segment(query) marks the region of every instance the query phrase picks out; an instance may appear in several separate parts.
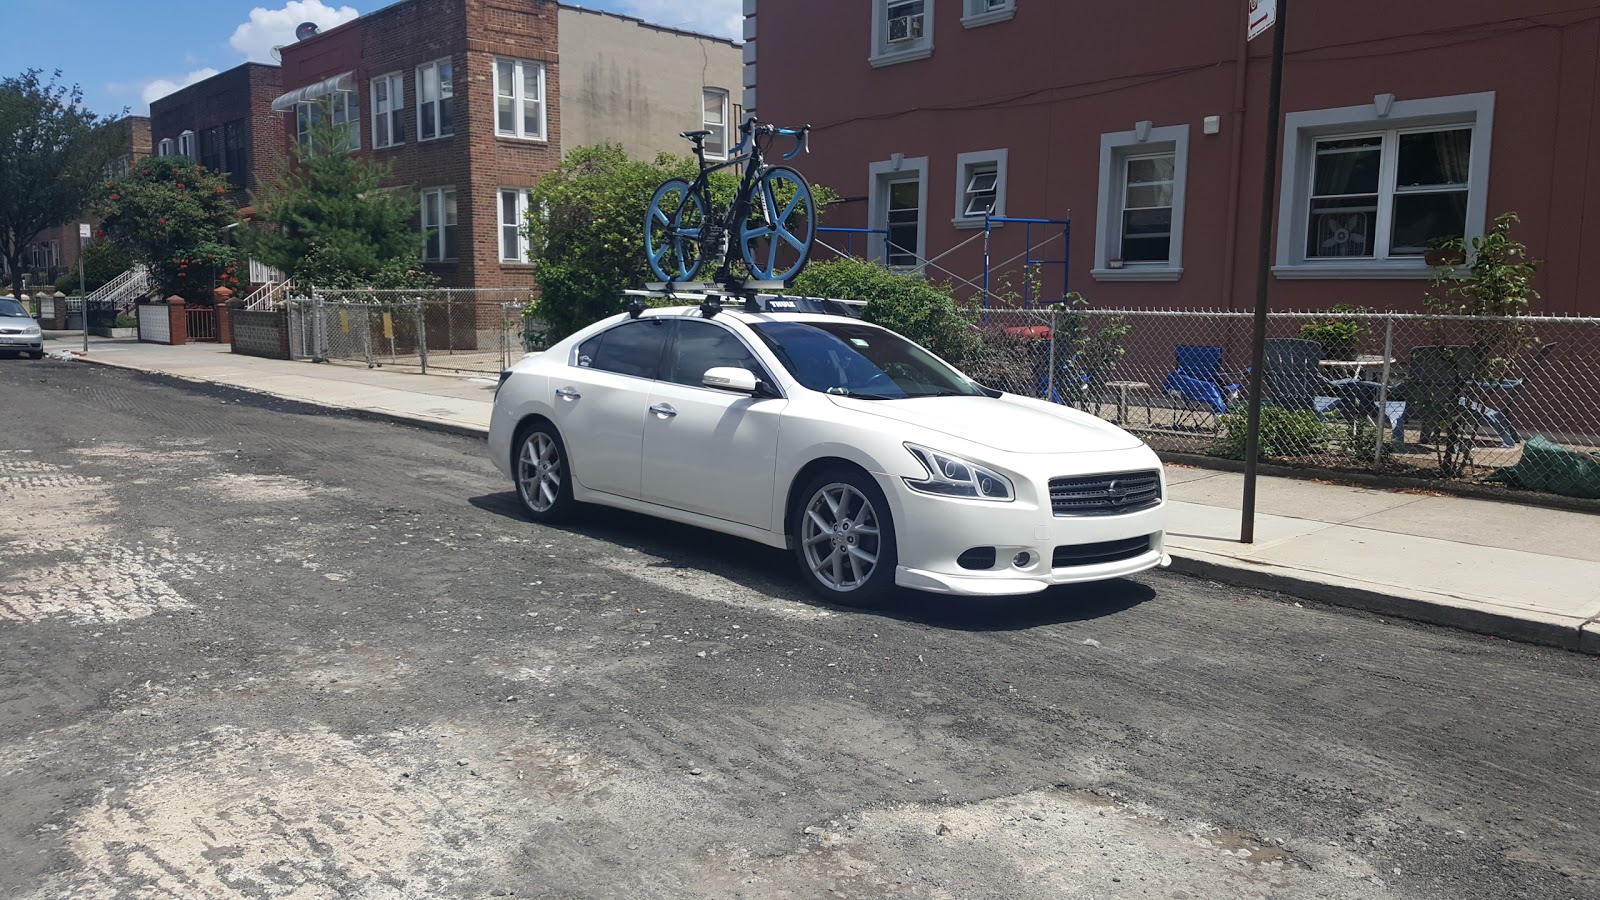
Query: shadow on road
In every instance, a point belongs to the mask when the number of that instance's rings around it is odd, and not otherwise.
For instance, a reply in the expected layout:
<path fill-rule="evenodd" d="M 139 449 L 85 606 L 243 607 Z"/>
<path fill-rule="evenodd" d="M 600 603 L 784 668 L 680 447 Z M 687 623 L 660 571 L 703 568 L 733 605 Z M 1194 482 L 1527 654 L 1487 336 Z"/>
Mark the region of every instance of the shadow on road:
<path fill-rule="evenodd" d="M 1121 613 L 1157 597 L 1153 587 L 1127 579 L 1055 587 L 1037 594 L 1012 597 L 959 597 L 899 589 L 885 606 L 866 610 L 827 604 L 808 592 L 801 582 L 792 553 L 738 538 L 626 511 L 591 506 L 561 529 L 605 542 L 623 545 L 662 559 L 657 566 L 696 569 L 718 575 L 762 595 L 846 614 L 882 617 L 944 629 L 977 632 L 1024 630 L 1041 626 L 1090 620 Z M 508 491 L 468 498 L 475 508 L 529 525 L 516 494 Z"/>

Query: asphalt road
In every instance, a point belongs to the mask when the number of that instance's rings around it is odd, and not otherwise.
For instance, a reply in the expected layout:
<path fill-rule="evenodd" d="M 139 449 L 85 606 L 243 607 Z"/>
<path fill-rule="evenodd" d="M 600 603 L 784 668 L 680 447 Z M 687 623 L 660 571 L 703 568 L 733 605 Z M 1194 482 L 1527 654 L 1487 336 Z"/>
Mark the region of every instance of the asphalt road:
<path fill-rule="evenodd" d="M 2 360 L 0 376 L 0 898 L 420 897 L 685 898 L 1549 898 L 1600 897 L 1600 660 L 1398 622 L 1164 574 L 1000 603 L 906 596 L 884 614 L 824 608 L 805 597 L 784 553 L 635 516 L 600 513 L 565 531 L 530 525 L 475 440 L 336 416 L 260 397 L 66 362 Z"/>

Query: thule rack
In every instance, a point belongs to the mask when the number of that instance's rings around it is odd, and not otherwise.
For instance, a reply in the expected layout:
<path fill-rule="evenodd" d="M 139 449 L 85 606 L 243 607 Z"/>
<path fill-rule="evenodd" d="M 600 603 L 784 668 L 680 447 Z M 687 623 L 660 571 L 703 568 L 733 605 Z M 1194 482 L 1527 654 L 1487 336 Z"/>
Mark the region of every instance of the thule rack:
<path fill-rule="evenodd" d="M 697 305 L 705 317 L 710 318 L 728 308 L 736 307 L 747 313 L 808 312 L 859 318 L 865 302 L 779 293 L 784 285 L 780 282 L 765 282 L 751 281 L 732 287 L 706 283 L 648 283 L 643 290 L 624 290 L 625 310 L 635 319 L 651 305 L 649 301 L 674 300 Z"/>

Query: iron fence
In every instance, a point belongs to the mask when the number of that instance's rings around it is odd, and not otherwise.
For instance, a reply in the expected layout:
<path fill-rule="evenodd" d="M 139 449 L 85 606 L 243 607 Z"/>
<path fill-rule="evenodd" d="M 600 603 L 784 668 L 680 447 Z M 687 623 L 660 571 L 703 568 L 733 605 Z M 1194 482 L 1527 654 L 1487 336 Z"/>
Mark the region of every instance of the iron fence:
<path fill-rule="evenodd" d="M 421 372 L 440 371 L 493 374 L 503 370 L 528 350 L 540 349 L 537 323 L 528 323 L 522 315 L 530 293 L 511 289 L 441 289 L 419 290 L 312 290 L 286 301 L 291 358 L 417 369 Z"/>
<path fill-rule="evenodd" d="M 1505 483 L 1576 496 L 1600 497 L 1600 319 L 1569 317 L 1484 318 L 1374 313 L 1274 313 L 1269 315 L 1261 426 L 1262 457 L 1286 465 Z M 1248 312 L 1091 310 L 1067 308 L 978 310 L 984 350 L 966 367 L 975 378 L 998 389 L 1065 403 L 1116 422 L 1163 451 L 1243 458 L 1253 320 Z"/>

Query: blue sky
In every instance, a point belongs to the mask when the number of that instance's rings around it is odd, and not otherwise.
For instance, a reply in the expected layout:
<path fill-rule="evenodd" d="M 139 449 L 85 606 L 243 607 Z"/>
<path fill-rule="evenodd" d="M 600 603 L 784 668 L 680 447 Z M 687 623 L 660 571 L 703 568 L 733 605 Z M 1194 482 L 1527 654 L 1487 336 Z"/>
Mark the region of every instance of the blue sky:
<path fill-rule="evenodd" d="M 393 0 L 45 0 L 0 0 L 0 29 L 7 37 L 0 45 L 0 74 L 13 75 L 31 66 L 48 72 L 60 67 L 63 81 L 81 85 L 90 108 L 101 114 L 119 114 L 125 106 L 134 114 L 146 114 L 150 100 L 251 59 L 268 62 L 272 45 L 293 42 L 293 27 L 300 21 L 316 21 L 325 28 L 391 4 Z M 578 0 L 577 5 L 634 15 L 656 23 L 738 38 L 741 0 Z"/>

